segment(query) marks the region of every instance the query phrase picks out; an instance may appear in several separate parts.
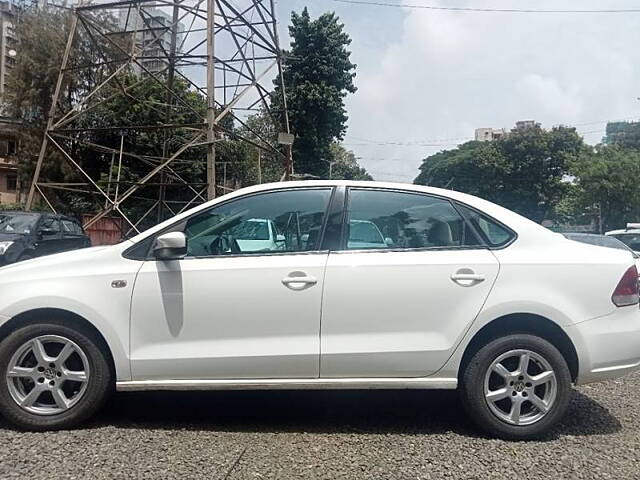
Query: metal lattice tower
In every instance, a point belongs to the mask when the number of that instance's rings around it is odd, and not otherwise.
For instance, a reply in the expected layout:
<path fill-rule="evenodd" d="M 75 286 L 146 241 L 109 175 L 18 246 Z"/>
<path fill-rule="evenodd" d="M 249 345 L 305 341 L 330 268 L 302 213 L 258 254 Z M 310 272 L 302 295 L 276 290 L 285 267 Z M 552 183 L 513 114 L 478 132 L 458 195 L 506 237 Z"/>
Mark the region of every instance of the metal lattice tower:
<path fill-rule="evenodd" d="M 252 129 L 246 118 L 258 110 L 273 123 L 273 132 L 289 133 L 281 58 L 273 0 L 123 0 L 119 1 L 80 3 L 75 9 L 58 79 L 26 206 L 30 210 L 38 194 L 55 211 L 47 196 L 54 190 L 80 192 L 93 198 L 96 213 L 84 225 L 88 227 L 104 217 L 118 215 L 124 219 L 123 235 L 139 232 L 141 223 L 156 217 L 159 222 L 166 213 L 175 214 L 225 191 L 226 187 L 216 182 L 216 144 L 222 139 L 232 137 L 282 160 L 284 179 L 291 173 L 291 145 L 282 150 L 272 138 Z M 166 119 L 181 118 L 186 112 L 191 120 L 158 123 L 147 125 L 132 125 L 124 119 L 97 119 L 90 116 L 102 104 L 120 99 L 136 106 L 138 87 L 146 82 L 150 82 L 167 94 L 163 103 L 143 107 L 161 109 Z M 78 149 L 89 150 L 104 160 L 105 156 L 112 158 L 110 168 L 102 173 L 103 182 L 74 156 Z M 51 152 L 65 159 L 73 173 L 74 181 L 42 177 Z M 90 86 L 80 98 L 74 98 L 62 107 L 61 96 L 71 74 L 89 79 Z M 140 135 L 166 139 L 159 147 L 161 154 L 146 154 L 129 150 L 131 140 Z M 206 160 L 206 177 L 200 182 L 186 181 L 175 165 Z M 272 112 L 269 96 L 274 77 L 280 82 L 284 108 Z M 83 65 L 75 57 L 79 37 L 92 46 L 92 63 Z M 152 205 L 134 219 L 125 213 L 127 202 L 139 202 L 142 198 Z M 121 173 L 134 163 L 146 172 L 134 183 L 121 181 Z M 170 188 L 179 188 L 189 193 L 189 199 L 171 205 L 164 196 Z M 185 81 L 190 95 L 197 95 L 206 100 L 206 110 L 195 112 L 184 92 Z M 89 132 L 103 132 L 109 140 L 101 143 L 87 140 Z M 251 134 L 244 136 L 228 131 L 230 122 Z M 175 87 L 179 81 L 183 87 L 179 92 Z"/>

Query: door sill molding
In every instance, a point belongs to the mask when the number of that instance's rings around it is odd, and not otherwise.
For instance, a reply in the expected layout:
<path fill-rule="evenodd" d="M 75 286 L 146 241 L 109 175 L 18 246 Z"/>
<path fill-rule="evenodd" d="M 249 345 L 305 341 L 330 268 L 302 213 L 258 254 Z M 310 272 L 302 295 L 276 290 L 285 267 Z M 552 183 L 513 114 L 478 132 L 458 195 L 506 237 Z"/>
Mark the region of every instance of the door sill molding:
<path fill-rule="evenodd" d="M 344 378 L 258 379 L 222 380 L 146 380 L 120 381 L 116 383 L 116 390 L 121 391 L 170 390 L 277 390 L 285 389 L 296 390 L 319 389 L 457 389 L 457 378 L 438 378 L 422 377 L 420 378 Z"/>

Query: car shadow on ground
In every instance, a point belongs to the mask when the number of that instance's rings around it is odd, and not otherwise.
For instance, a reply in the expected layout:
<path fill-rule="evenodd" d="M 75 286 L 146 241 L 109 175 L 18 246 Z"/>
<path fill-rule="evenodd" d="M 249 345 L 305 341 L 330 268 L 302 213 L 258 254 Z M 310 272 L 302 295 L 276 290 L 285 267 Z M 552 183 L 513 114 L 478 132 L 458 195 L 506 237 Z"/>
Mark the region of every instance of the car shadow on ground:
<path fill-rule="evenodd" d="M 359 391 L 238 391 L 216 392 L 141 392 L 116 394 L 98 416 L 85 427 L 92 428 L 111 426 L 119 428 L 220 431 L 235 432 L 282 432 L 396 434 L 437 434 L 451 432 L 474 437 L 483 437 L 466 416 L 456 393 L 452 391 L 379 390 Z M 605 407 L 582 393 L 574 391 L 569 411 L 563 420 L 548 437 L 549 441 L 561 435 L 594 435 L 615 433 L 621 429 L 621 424 Z"/>

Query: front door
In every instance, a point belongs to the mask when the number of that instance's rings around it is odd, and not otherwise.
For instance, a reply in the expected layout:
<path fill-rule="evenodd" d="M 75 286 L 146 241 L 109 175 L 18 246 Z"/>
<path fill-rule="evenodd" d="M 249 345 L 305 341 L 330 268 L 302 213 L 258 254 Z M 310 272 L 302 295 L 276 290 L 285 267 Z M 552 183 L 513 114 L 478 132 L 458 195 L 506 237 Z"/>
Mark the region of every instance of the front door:
<path fill-rule="evenodd" d="M 62 245 L 61 249 L 65 251 L 79 249 L 88 246 L 87 237 L 85 236 L 81 227 L 77 222 L 67 218 L 61 218 L 62 241 Z"/>
<path fill-rule="evenodd" d="M 318 251 L 326 211 L 332 190 L 327 188 L 279 190 L 243 197 L 219 204 L 192 217 L 172 229 L 185 231 L 188 243 L 188 256 L 181 260 L 165 261 L 147 260 L 141 268 L 134 287 L 131 318 L 131 363 L 134 380 L 292 378 L 316 378 L 319 374 L 319 350 L 320 313 L 324 274 L 328 253 Z M 273 225 L 279 233 L 274 236 Z"/>
<path fill-rule="evenodd" d="M 35 249 L 35 256 L 43 256 L 61 252 L 64 250 L 59 216 L 44 214 L 37 227 L 37 243 Z"/>
<path fill-rule="evenodd" d="M 349 189 L 346 231 L 343 251 L 331 252 L 327 265 L 322 315 L 321 348 L 321 377 L 422 377 L 436 372 L 449 358 L 462 335 L 479 312 L 492 287 L 498 272 L 498 262 L 490 250 L 483 246 L 478 232 L 468 225 L 450 201 L 442 198 L 414 193 L 367 189 Z"/>

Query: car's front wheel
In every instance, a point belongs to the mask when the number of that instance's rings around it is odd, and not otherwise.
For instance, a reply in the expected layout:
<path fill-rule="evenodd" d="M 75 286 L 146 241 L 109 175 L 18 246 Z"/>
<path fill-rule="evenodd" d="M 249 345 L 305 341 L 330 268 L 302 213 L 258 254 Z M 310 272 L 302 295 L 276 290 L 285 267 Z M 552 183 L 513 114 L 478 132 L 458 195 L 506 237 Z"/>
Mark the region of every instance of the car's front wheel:
<path fill-rule="evenodd" d="M 462 376 L 461 393 L 463 402 L 471 419 L 484 430 L 501 438 L 521 440 L 537 438 L 545 434 L 562 418 L 569 404 L 571 393 L 571 377 L 566 361 L 557 348 L 547 341 L 539 337 L 526 334 L 513 334 L 492 341 L 477 351 L 466 366 Z"/>
<path fill-rule="evenodd" d="M 89 417 L 102 405 L 112 388 L 112 376 L 106 356 L 97 339 L 88 331 L 79 331 L 57 323 L 42 323 L 25 326 L 8 335 L 0 344 L 0 411 L 7 420 L 22 428 L 30 430 L 51 430 L 69 428 L 76 425 Z"/>

